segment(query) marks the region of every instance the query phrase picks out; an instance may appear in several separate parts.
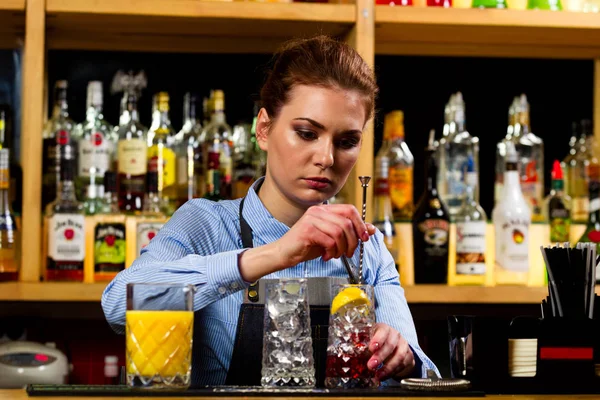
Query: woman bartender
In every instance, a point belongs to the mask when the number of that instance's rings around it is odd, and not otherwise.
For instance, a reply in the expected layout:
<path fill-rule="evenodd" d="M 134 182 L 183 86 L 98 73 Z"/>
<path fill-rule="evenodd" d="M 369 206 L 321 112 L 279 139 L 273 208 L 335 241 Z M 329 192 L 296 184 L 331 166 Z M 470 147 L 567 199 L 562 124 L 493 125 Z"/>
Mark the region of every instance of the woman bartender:
<path fill-rule="evenodd" d="M 192 385 L 224 385 L 232 354 L 239 311 L 244 289 L 252 282 L 260 278 L 348 276 L 339 256 L 355 257 L 359 239 L 364 241 L 364 281 L 375 288 L 377 324 L 370 344 L 372 355 L 367 367 L 376 371 L 378 380 L 424 375 L 427 369 L 438 370 L 420 348 L 412 319 L 392 256 L 385 247 L 381 233 L 370 224 L 364 224 L 354 205 L 323 204 L 342 188 L 358 158 L 365 126 L 373 114 L 375 97 L 378 90 L 373 72 L 356 51 L 349 46 L 324 36 L 290 42 L 276 54 L 274 65 L 261 91 L 262 108 L 258 116 L 256 134 L 260 148 L 268 153 L 266 176 L 256 181 L 244 199 L 214 202 L 199 198 L 189 201 L 173 215 L 130 268 L 123 271 L 109 284 L 102 296 L 102 306 L 108 321 L 117 332 L 124 332 L 127 284 L 138 282 L 169 282 L 196 285 Z M 253 246 L 243 247 L 240 231 L 240 214 L 252 230 Z"/>

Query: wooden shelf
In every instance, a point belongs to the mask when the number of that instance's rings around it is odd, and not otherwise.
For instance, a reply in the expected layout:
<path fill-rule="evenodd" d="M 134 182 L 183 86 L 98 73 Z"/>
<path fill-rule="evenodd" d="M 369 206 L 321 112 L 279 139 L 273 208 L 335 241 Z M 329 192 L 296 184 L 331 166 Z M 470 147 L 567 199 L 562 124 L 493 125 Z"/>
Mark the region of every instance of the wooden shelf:
<path fill-rule="evenodd" d="M 457 9 L 375 6 L 375 54 L 455 56 L 482 56 L 501 57 L 594 59 L 600 56 L 600 19 L 597 14 L 532 10 Z"/>
<path fill-rule="evenodd" d="M 410 304 L 423 304 L 430 303 L 453 304 L 538 304 L 547 294 L 547 289 L 543 287 L 532 288 L 528 287 L 507 286 L 485 287 L 466 286 L 462 287 L 453 287 L 442 285 L 418 285 L 404 287 L 406 298 Z M 0 301 L 89 302 L 99 302 L 106 283 L 85 284 L 81 283 L 0 283 Z M 600 286 L 596 287 L 596 291 L 600 296 Z"/>
<path fill-rule="evenodd" d="M 0 49 L 4 49 L 17 48 L 20 44 L 24 35 L 25 27 L 25 0 L 2 0 L 0 3 Z"/>
<path fill-rule="evenodd" d="M 335 36 L 345 36 L 352 28 L 356 19 L 356 6 L 351 4 L 271 3 L 188 0 L 47 0 L 46 5 L 48 31 L 47 36 L 48 48 L 55 49 L 117 50 L 165 52 L 216 52 L 271 53 L 282 41 L 295 37 L 311 35 L 318 32 Z"/>

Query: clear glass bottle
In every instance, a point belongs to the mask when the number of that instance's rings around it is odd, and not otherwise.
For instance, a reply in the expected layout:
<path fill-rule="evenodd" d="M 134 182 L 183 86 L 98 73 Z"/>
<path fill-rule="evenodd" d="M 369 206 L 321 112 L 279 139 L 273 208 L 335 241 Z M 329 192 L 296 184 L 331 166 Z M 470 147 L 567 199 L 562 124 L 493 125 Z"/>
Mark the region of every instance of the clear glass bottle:
<path fill-rule="evenodd" d="M 96 173 L 95 167 L 91 167 L 87 172 L 89 177 L 88 183 L 86 189 L 86 194 L 83 201 L 85 213 L 87 215 L 94 215 L 100 212 L 102 205 L 102 200 L 103 186 L 99 184 L 103 178 L 98 177 Z"/>
<path fill-rule="evenodd" d="M 544 207 L 545 219 L 550 225 L 550 241 L 554 243 L 562 243 L 570 241 L 571 211 L 571 198 L 564 193 L 564 188 L 563 173 L 558 160 L 555 160 L 553 164 L 552 177 L 552 188 L 549 195 L 544 199 Z"/>
<path fill-rule="evenodd" d="M 516 107 L 518 100 L 516 96 L 509 107 L 507 133 L 504 139 L 497 143 L 496 149 L 495 183 L 494 188 L 494 205 L 500 200 L 502 192 L 506 152 L 507 142 L 511 140 L 516 122 Z"/>
<path fill-rule="evenodd" d="M 398 270 L 399 252 L 399 239 L 396 233 L 390 193 L 389 180 L 389 176 L 390 162 L 387 156 L 381 156 L 377 158 L 376 165 L 374 191 L 374 214 L 373 223 L 383 234 L 386 247 L 396 262 L 396 266 Z"/>
<path fill-rule="evenodd" d="M 522 192 L 530 207 L 533 222 L 540 222 L 544 220 L 542 209 L 544 194 L 544 148 L 542 139 L 531 132 L 530 125 L 530 119 L 529 104 L 526 97 L 523 93 L 519 98 L 516 113 L 516 122 L 514 131 L 511 140 L 514 144 L 519 157 L 519 165 L 520 171 Z"/>
<path fill-rule="evenodd" d="M 385 116 L 384 127 L 384 135 L 389 141 L 389 145 L 384 144 L 378 153 L 383 157 L 387 157 L 389 161 L 389 188 L 395 221 L 411 221 L 414 212 L 413 189 L 413 180 L 414 158 L 404 139 L 405 134 L 403 121 L 404 115 L 402 111 L 397 110 L 389 113 Z"/>
<path fill-rule="evenodd" d="M 64 151 L 65 147 L 69 147 L 68 151 L 72 153 L 71 146 L 75 145 L 72 135 L 75 124 L 69 116 L 67 97 L 68 82 L 64 80 L 60 80 L 55 83 L 54 92 L 54 104 L 51 117 L 44 126 L 43 134 L 42 197 L 42 207 L 45 207 L 56 198 L 57 190 L 57 186 L 60 179 L 60 161 Z"/>
<path fill-rule="evenodd" d="M 569 172 L 572 160 L 573 160 L 579 146 L 578 144 L 580 139 L 579 136 L 579 124 L 576 122 L 572 122 L 572 135 L 569 141 L 569 150 L 567 156 L 560 162 L 560 166 L 563 173 L 564 179 L 564 185 L 566 193 L 570 195 Z"/>
<path fill-rule="evenodd" d="M 235 154 L 233 175 L 232 182 L 232 198 L 240 198 L 245 196 L 248 190 L 257 177 L 254 165 L 254 145 L 251 140 L 252 125 L 247 124 L 236 124 L 233 128 Z"/>
<path fill-rule="evenodd" d="M 472 284 L 483 285 L 485 282 L 486 268 L 485 260 L 486 238 L 486 225 L 487 217 L 485 212 L 475 198 L 476 188 L 479 183 L 478 175 L 475 169 L 475 163 L 472 157 L 469 156 L 465 178 L 466 195 L 462 206 L 455 217 L 457 237 L 456 250 L 456 276 L 455 283 L 460 284 Z"/>
<path fill-rule="evenodd" d="M 103 199 L 101 204 L 100 213 L 103 214 L 113 214 L 111 215 L 121 214 L 119 207 L 118 201 L 117 184 L 117 176 L 114 172 L 110 171 L 106 171 L 104 175 L 104 192 Z"/>
<path fill-rule="evenodd" d="M 507 284 L 526 285 L 528 281 L 529 269 L 529 228 L 531 221 L 531 211 L 528 203 L 523 195 L 518 163 L 519 157 L 512 141 L 507 141 L 506 148 L 503 188 L 501 197 L 494 207 L 492 215 L 495 231 L 495 281 L 497 285 Z"/>
<path fill-rule="evenodd" d="M 153 131 L 149 131 L 148 166 L 148 171 L 154 171 L 158 172 L 158 189 L 159 195 L 162 199 L 165 213 L 171 216 L 176 209 L 178 202 L 178 195 L 176 178 L 177 174 L 177 166 L 176 155 L 174 149 L 174 139 L 175 133 L 169 118 L 169 95 L 165 92 L 160 92 L 156 97 L 157 104 L 156 105 L 159 115 L 159 124 Z"/>
<path fill-rule="evenodd" d="M 67 148 L 61 160 L 59 189 L 56 200 L 48 205 L 46 213 L 48 220 L 48 248 L 46 272 L 46 280 L 51 281 L 83 281 L 83 267 L 85 255 L 85 224 L 83 203 L 79 202 L 76 197 L 74 181 L 76 161 L 72 152 Z"/>
<path fill-rule="evenodd" d="M 204 185 L 204 177 L 202 157 L 202 150 L 200 144 L 200 139 L 202 131 L 202 127 L 197 117 L 198 97 L 190 93 L 186 93 L 184 97 L 184 121 L 182 129 L 177 134 L 175 140 L 175 151 L 177 158 L 177 182 L 178 206 L 183 205 L 187 201 L 201 196 Z"/>
<path fill-rule="evenodd" d="M 224 101 L 224 94 L 222 90 L 215 90 L 213 93 L 213 99 L 212 106 L 213 112 L 211 121 L 205 128 L 202 135 L 203 149 L 204 169 L 206 172 L 207 194 L 212 191 L 211 197 L 216 198 L 217 192 L 214 191 L 218 183 L 218 198 L 225 199 L 231 198 L 232 192 L 233 152 L 232 133 L 231 127 L 226 123 Z M 218 177 L 215 175 L 216 167 L 218 170 Z M 215 179 L 220 179 L 220 182 L 215 182 Z"/>
<path fill-rule="evenodd" d="M 119 206 L 122 212 L 132 213 L 143 209 L 143 202 L 145 194 L 145 184 L 147 169 L 147 147 L 146 136 L 147 130 L 139 121 L 139 116 L 137 108 L 137 101 L 138 97 L 134 90 L 127 91 L 127 107 L 130 120 L 119 128 L 119 139 L 117 147 L 118 169 L 118 177 L 117 181 L 119 198 Z"/>
<path fill-rule="evenodd" d="M 87 92 L 87 106 L 86 119 L 84 123 L 77 125 L 76 130 L 76 134 L 79 144 L 78 168 L 76 184 L 77 190 L 80 195 L 79 198 L 87 191 L 87 187 L 90 183 L 90 177 L 91 169 L 94 168 L 96 177 L 101 181 L 106 171 L 110 169 L 113 162 L 118 136 L 111 125 L 103 119 L 102 109 L 103 103 L 103 93 L 102 82 L 98 81 L 92 81 L 88 83 Z"/>
<path fill-rule="evenodd" d="M 17 281 L 19 273 L 20 254 L 21 248 L 20 234 L 17 228 L 15 219 L 9 199 L 10 178 L 9 167 L 9 149 L 0 149 L 0 249 L 0 282 L 11 281 Z"/>
<path fill-rule="evenodd" d="M 440 166 L 438 180 L 438 184 L 441 196 L 447 206 L 452 219 L 461 207 L 465 193 L 465 184 L 464 173 L 469 157 L 474 159 L 476 172 L 479 173 L 479 164 L 478 160 L 479 152 L 479 139 L 470 135 L 465 126 L 465 104 L 462 97 L 462 94 L 458 91 L 451 100 L 450 108 L 451 116 L 448 136 L 441 139 L 439 149 L 439 160 Z M 475 199 L 479 202 L 479 194 L 477 188 L 475 194 Z"/>
<path fill-rule="evenodd" d="M 593 157 L 593 144 L 594 139 L 592 129 L 592 125 L 590 120 L 582 120 L 580 125 L 581 127 L 581 135 L 576 145 L 576 153 L 569 159 L 568 176 L 568 181 L 569 185 L 567 191 L 573 202 L 572 215 L 573 222 L 584 223 L 587 221 L 589 214 L 589 195 L 588 188 L 589 182 L 588 169 Z"/>
<path fill-rule="evenodd" d="M 162 217 L 165 215 L 164 210 L 164 205 L 163 200 L 160 195 L 159 186 L 159 173 L 156 171 L 149 171 L 147 175 L 146 193 L 144 201 L 144 208 L 141 214 L 146 217 Z"/>

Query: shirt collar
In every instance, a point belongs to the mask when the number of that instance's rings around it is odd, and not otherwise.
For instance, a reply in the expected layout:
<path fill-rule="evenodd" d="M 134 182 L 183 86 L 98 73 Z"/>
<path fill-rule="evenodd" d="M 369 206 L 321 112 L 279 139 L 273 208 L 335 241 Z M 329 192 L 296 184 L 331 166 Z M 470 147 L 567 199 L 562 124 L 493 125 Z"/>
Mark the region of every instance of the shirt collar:
<path fill-rule="evenodd" d="M 265 244 L 276 241 L 289 231 L 289 227 L 273 217 L 263 204 L 258 195 L 257 191 L 262 184 L 265 178 L 261 176 L 251 187 L 252 190 L 248 190 L 244 204 L 242 214 L 252 229 L 253 233 L 253 239 L 258 239 Z"/>

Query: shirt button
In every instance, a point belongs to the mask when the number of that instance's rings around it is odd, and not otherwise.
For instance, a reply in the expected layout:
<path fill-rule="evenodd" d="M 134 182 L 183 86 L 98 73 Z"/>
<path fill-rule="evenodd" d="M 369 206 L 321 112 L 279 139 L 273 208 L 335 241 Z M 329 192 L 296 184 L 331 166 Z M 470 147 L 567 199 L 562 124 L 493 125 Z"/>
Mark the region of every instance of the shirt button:
<path fill-rule="evenodd" d="M 222 287 L 220 287 L 219 286 L 218 291 L 221 294 L 225 294 L 226 292 L 226 288 Z"/>
<path fill-rule="evenodd" d="M 237 289 L 238 288 L 238 284 L 237 282 L 233 282 L 231 285 L 232 290 L 233 289 Z"/>

